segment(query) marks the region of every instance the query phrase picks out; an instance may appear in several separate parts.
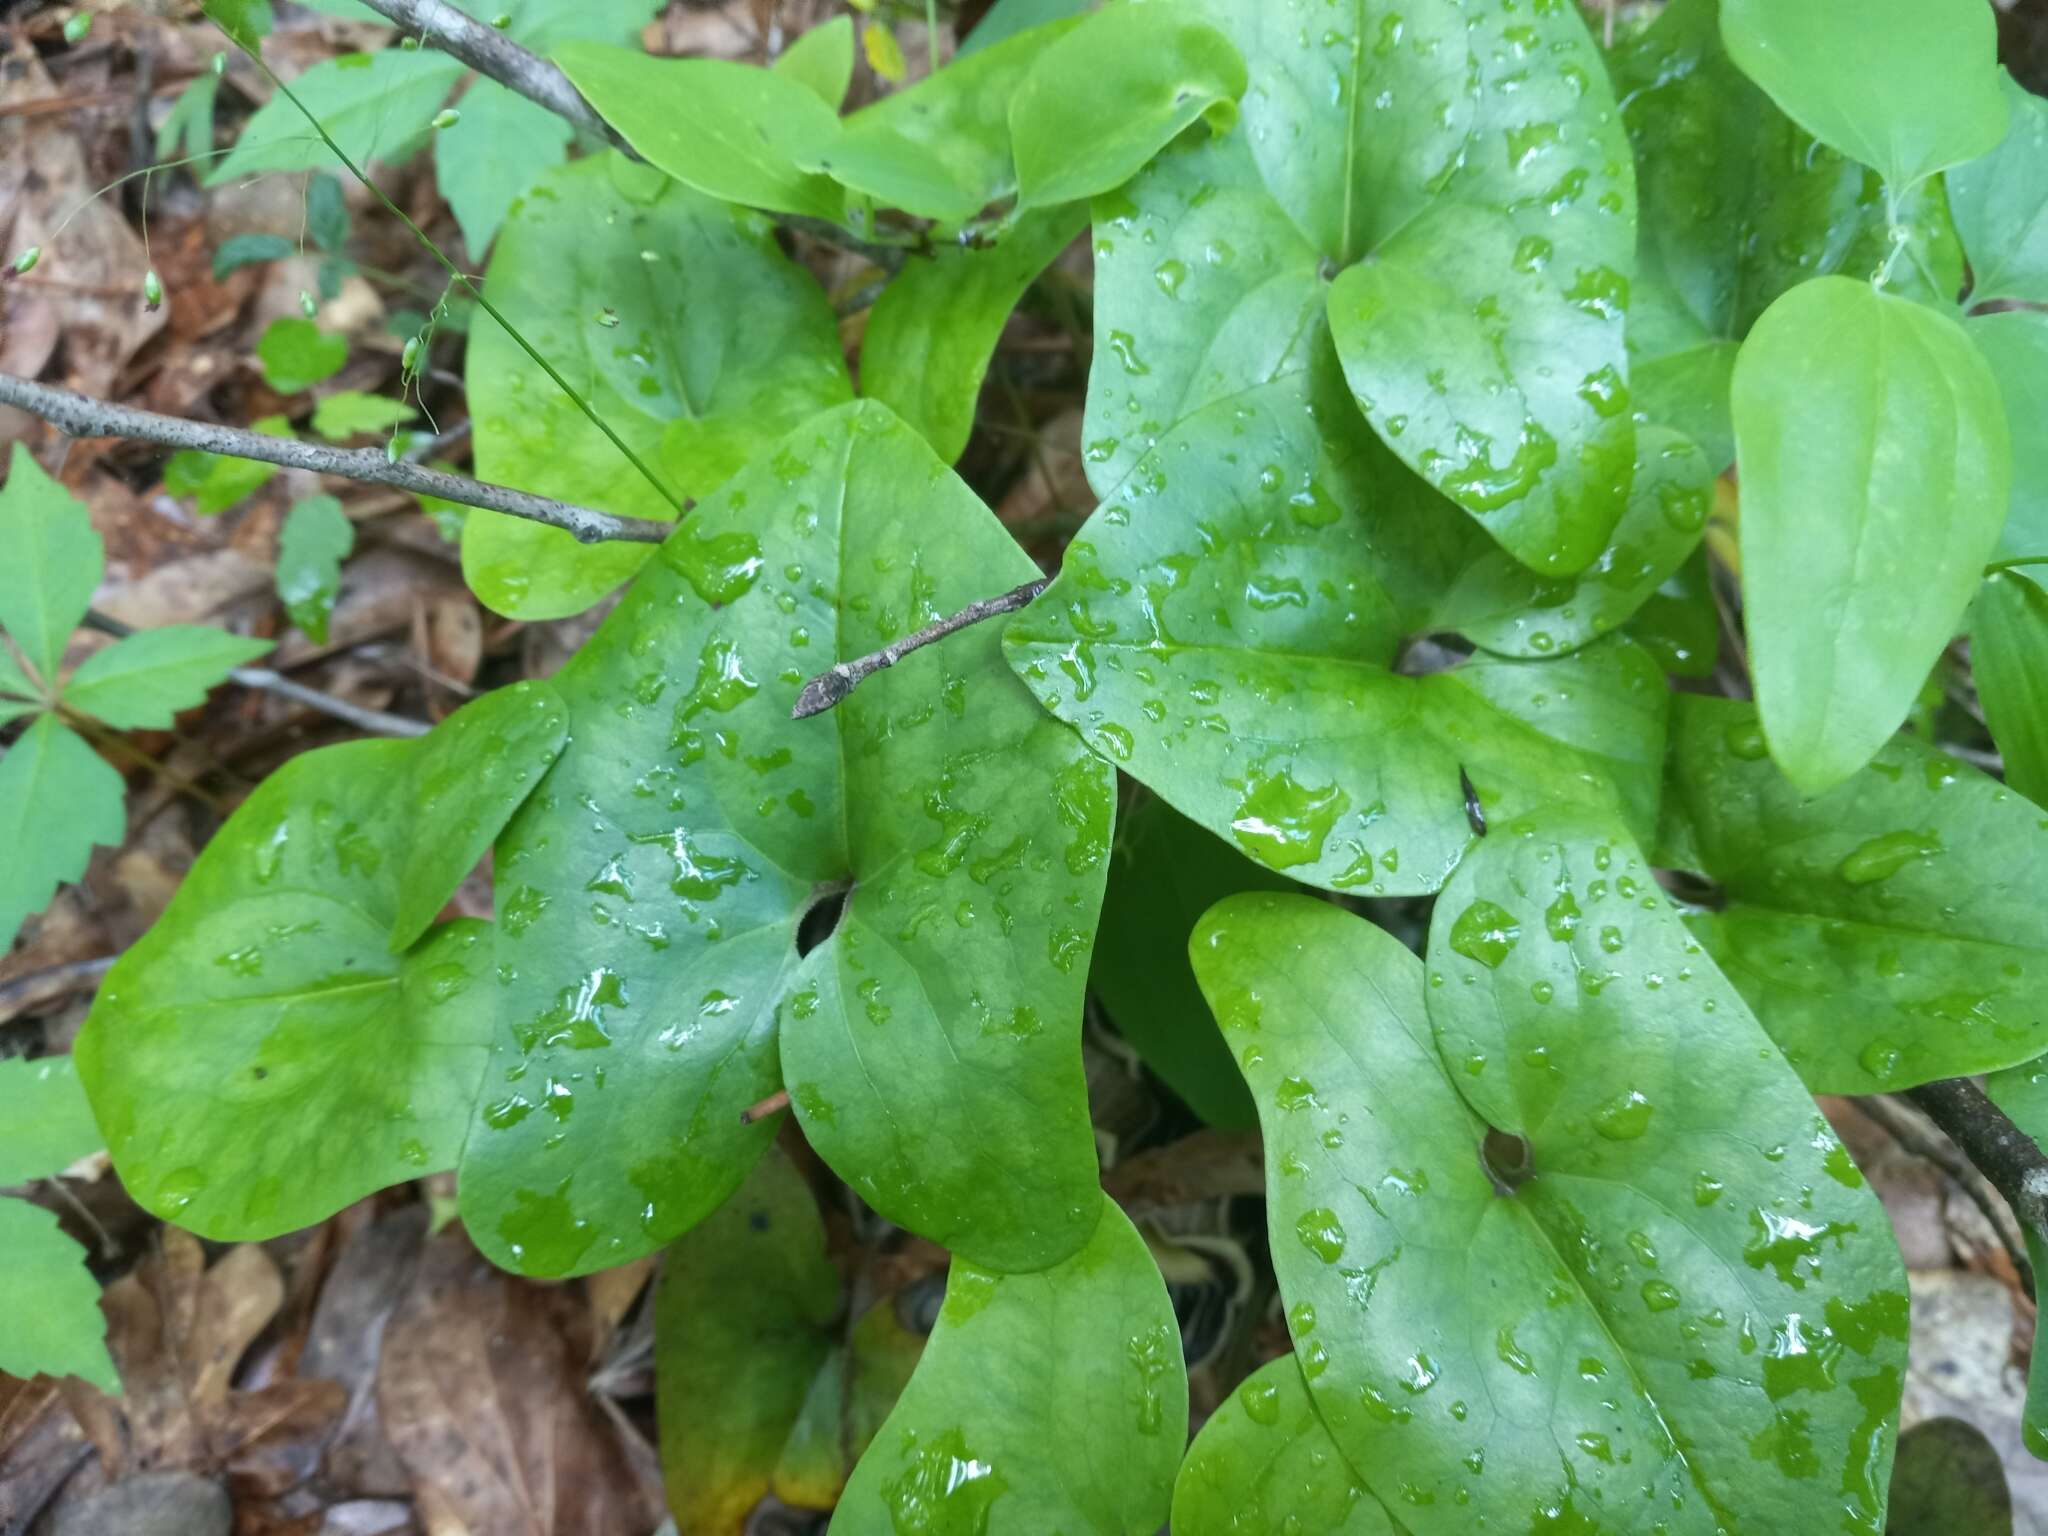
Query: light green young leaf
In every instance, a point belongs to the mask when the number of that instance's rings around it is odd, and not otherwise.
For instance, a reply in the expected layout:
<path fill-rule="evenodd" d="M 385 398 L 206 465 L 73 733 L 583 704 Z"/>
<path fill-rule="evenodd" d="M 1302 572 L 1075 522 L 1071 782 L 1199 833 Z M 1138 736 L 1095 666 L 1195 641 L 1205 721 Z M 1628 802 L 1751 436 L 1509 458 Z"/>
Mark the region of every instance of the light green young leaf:
<path fill-rule="evenodd" d="M 13 444 L 8 479 L 0 491 L 0 548 L 8 552 L 0 562 L 0 628 L 12 639 L 45 685 L 54 685 L 68 639 L 85 614 L 104 567 L 103 545 L 84 505 L 44 472 L 22 441 Z"/>
<path fill-rule="evenodd" d="M 2002 73 L 2001 86 L 2010 115 L 2005 138 L 1991 151 L 1952 170 L 1946 178 L 1951 208 L 1971 264 L 1973 304 L 1998 298 L 2048 304 L 2048 103 Z"/>
<path fill-rule="evenodd" d="M 1986 153 L 1999 143 L 2006 129 L 2006 108 L 2000 92 L 1995 17 L 1975 0 L 1757 0 L 1722 0 L 1721 31 L 1729 55 L 1790 117 L 1817 138 L 1878 171 L 1896 194 L 1936 172 Z"/>
<path fill-rule="evenodd" d="M 1999 560 L 2048 558 L 2048 433 L 2037 429 L 2037 424 L 2048 420 L 2048 314 L 2019 310 L 1971 316 L 1964 327 L 1997 380 L 2010 430 L 2013 464 L 2011 504 L 1994 553 Z"/>
<path fill-rule="evenodd" d="M 661 1460 L 670 1510 L 680 1531 L 737 1532 L 764 1495 L 809 1392 L 832 1350 L 832 1326 L 841 1308 L 841 1278 L 827 1255 L 825 1230 L 812 1192 L 785 1154 L 773 1147 L 730 1198 L 669 1250 L 654 1304 L 654 1343 Z"/>
<path fill-rule="evenodd" d="M 320 494 L 293 505 L 280 535 L 276 572 L 277 591 L 291 619 L 315 644 L 326 644 L 331 613 L 339 590 L 340 566 L 354 548 L 354 528 L 336 497 Z"/>
<path fill-rule="evenodd" d="M 332 376 L 345 365 L 348 351 L 346 336 L 322 331 L 314 321 L 295 316 L 272 321 L 256 348 L 266 382 L 281 394 L 295 394 Z"/>
<path fill-rule="evenodd" d="M 0 1060 L 0 1186 L 24 1184 L 30 1180 L 53 1177 L 105 1145 L 69 1055 L 58 1055 L 32 1060 L 18 1057 Z"/>
<path fill-rule="evenodd" d="M 1291 1536 L 1313 1530 L 1320 1536 L 1398 1536 L 1399 1530 L 1385 1508 L 1347 1464 L 1315 1408 L 1298 1362 L 1290 1355 L 1264 1364 L 1220 1405 L 1198 1433 L 1181 1468 L 1174 1492 L 1171 1527 L 1175 1536 Z"/>
<path fill-rule="evenodd" d="M 195 511 L 201 516 L 214 516 L 234 506 L 268 483 L 279 472 L 278 465 L 200 450 L 182 450 L 172 455 L 164 468 L 163 483 L 167 495 L 195 498 Z M 251 429 L 270 436 L 294 436 L 288 416 L 274 415 L 253 421 Z"/>
<path fill-rule="evenodd" d="M 461 1189 L 466 1226 L 497 1261 L 541 1276 L 589 1272 L 669 1242 L 725 1200 L 774 1134 L 773 1124 L 742 1125 L 739 1112 L 786 1085 L 811 1145 L 880 1213 L 993 1269 L 1041 1268 L 1075 1251 L 1095 1221 L 1095 1165 L 1078 1046 L 1083 988 L 1106 869 L 1113 800 L 1109 774 L 1004 671 L 993 626 L 983 626 L 877 675 L 823 718 L 793 722 L 789 711 L 806 676 L 876 648 L 1035 571 L 1004 530 L 909 427 L 869 402 L 816 417 L 697 508 L 560 678 L 572 708 L 571 747 L 498 845 L 502 1024 L 464 1156 Z M 832 937 L 799 955 L 803 913 L 852 886 Z"/>
<path fill-rule="evenodd" d="M 1087 226 L 1086 208 L 1080 205 L 1024 215 L 992 249 L 942 248 L 928 258 L 912 257 L 881 294 L 870 317 L 861 351 L 862 392 L 885 404 L 922 432 L 942 459 L 953 463 L 966 448 L 982 383 L 1005 321 L 1033 282 Z"/>
<path fill-rule="evenodd" d="M 780 254 L 768 222 L 671 183 L 658 183 L 650 201 L 622 190 L 613 174 L 624 158 L 606 154 L 548 171 L 514 209 L 491 260 L 487 280 L 494 302 L 643 459 L 658 459 L 678 491 L 701 499 L 790 428 L 851 394 L 833 311 L 812 277 Z M 466 370 L 475 430 L 476 472 L 485 479 L 631 516 L 670 520 L 677 513 L 498 326 L 480 326 L 470 336 Z M 631 577 L 650 557 L 650 546 L 616 543 L 583 547 L 558 529 L 475 510 L 467 515 L 463 537 L 464 576 L 484 603 L 507 616 L 536 619 L 579 613 Z"/>
<path fill-rule="evenodd" d="M 801 163 L 805 150 L 837 134 L 837 118 L 809 85 L 790 76 L 750 65 L 715 59 L 656 60 L 636 51 L 580 40 L 555 49 L 555 59 L 598 112 L 648 161 L 708 197 L 770 211 L 837 220 L 843 212 L 843 196 L 833 182 Z"/>
<path fill-rule="evenodd" d="M 659 0 L 460 0 L 460 7 L 479 20 L 490 22 L 500 13 L 511 17 L 506 33 L 533 51 L 547 53 L 563 42 L 580 39 L 629 44 L 661 8 Z"/>
<path fill-rule="evenodd" d="M 21 666 L 12 648 L 4 638 L 0 638 L 0 695 L 10 695 L 24 699 L 39 699 L 42 691 Z"/>
<path fill-rule="evenodd" d="M 89 657 L 76 670 L 62 692 L 65 705 L 119 729 L 170 728 L 177 713 L 198 704 L 236 668 L 270 651 L 271 642 L 235 635 L 211 626 L 175 625 L 130 634 Z"/>
<path fill-rule="evenodd" d="M 1056 39 L 1038 57 L 1009 103 L 1008 118 L 1021 208 L 1048 208 L 1102 194 L 1122 184 L 1198 118 L 1207 118 L 1215 132 L 1228 131 L 1247 82 L 1244 60 L 1227 37 L 1202 20 L 1192 7 L 1157 3 L 1109 6 Z M 1089 130 L 1077 137 L 1074 125 L 1085 122 Z"/>
<path fill-rule="evenodd" d="M 1344 1456 L 1416 1536 L 1521 1525 L 1533 1507 L 1561 1529 L 1789 1530 L 1850 1515 L 1876 1529 L 1906 1351 L 1904 1273 L 1880 1209 L 1807 1095 L 1705 962 L 1684 959 L 1685 930 L 1640 905 L 1656 882 L 1621 839 L 1608 872 L 1567 823 L 1497 829 L 1460 869 L 1437 909 L 1426 988 L 1423 966 L 1390 935 L 1326 903 L 1280 896 L 1235 897 L 1211 912 L 1192 941 L 1196 970 L 1243 1062 L 1266 1128 L 1271 1249 L 1293 1339 L 1316 1407 Z M 1527 1138 L 1528 1180 L 1504 1193 L 1481 1158 L 1490 1126 Z M 1547 937 L 1544 903 L 1583 902 L 1585 923 Z M 1637 946 L 1625 961 L 1600 945 L 1603 930 Z M 1673 990 L 1659 999 L 1642 986 L 1653 963 Z M 1605 991 L 1584 983 L 1629 966 Z M 1747 1135 L 1727 1134 L 1736 1104 Z M 1711 1000 L 1717 1028 L 1694 1022 Z"/>
<path fill-rule="evenodd" d="M 218 24 L 228 38 L 253 51 L 272 28 L 274 17 L 269 0 L 203 0 L 202 9 L 205 15 Z"/>
<path fill-rule="evenodd" d="M 807 85 L 836 114 L 849 90 L 854 64 L 854 42 L 852 18 L 843 14 L 806 30 L 777 57 L 772 67 L 776 72 Z"/>
<path fill-rule="evenodd" d="M 1985 580 L 1974 609 L 1971 657 L 1980 703 L 2003 760 L 2005 782 L 2040 806 L 2048 806 L 2048 594 L 2027 569 L 2015 569 L 1992 574 Z"/>
<path fill-rule="evenodd" d="M 1030 1274 L 995 1274 L 955 1257 L 940 1318 L 912 1381 L 857 1468 L 831 1523 L 835 1536 L 892 1536 L 907 1529 L 995 1536 L 1040 1536 L 1053 1531 L 1087 1532 L 1092 1536 L 1153 1536 L 1167 1517 L 1174 1478 L 1187 1437 L 1187 1388 L 1178 1329 L 1168 1293 L 1143 1239 L 1115 1203 L 1097 1195 L 1098 1221 L 1084 1248 L 1053 1268 Z"/>
<path fill-rule="evenodd" d="M 123 1184 L 144 1207 L 205 1237 L 255 1241 L 314 1223 L 375 1190 L 452 1166 L 463 1139 L 495 1017 L 490 925 L 467 919 L 431 927 L 434 917 L 563 744 L 564 708 L 547 684 L 522 683 L 472 702 L 420 740 L 358 741 L 302 754 L 266 779 L 205 848 L 164 915 L 110 970 L 74 1052 Z"/>
<path fill-rule="evenodd" d="M 461 98 L 459 123 L 434 135 L 434 158 L 437 179 L 462 232 L 464 243 L 472 257 L 482 257 L 516 199 L 529 190 L 546 170 L 563 162 L 574 133 L 567 121 L 490 79 L 477 79 Z"/>
<path fill-rule="evenodd" d="M 121 1383 L 105 1344 L 105 1321 L 99 1307 L 100 1288 L 87 1269 L 85 1251 L 62 1230 L 55 1214 L 22 1199 L 0 1199 L 0 1277 L 0 1373 L 24 1379 L 38 1375 L 76 1376 L 110 1394 L 120 1394 Z"/>
<path fill-rule="evenodd" d="M 413 152 L 465 68 L 459 61 L 436 50 L 391 48 L 375 53 L 354 53 L 317 63 L 290 82 L 290 89 L 358 166 L 374 159 L 394 165 Z M 247 121 L 231 152 L 204 178 L 209 187 L 264 172 L 340 166 L 297 106 L 280 92 Z"/>
<path fill-rule="evenodd" d="M 415 417 L 415 410 L 403 401 L 346 389 L 317 401 L 311 421 L 314 431 L 331 442 L 342 442 L 361 434 L 382 433 Z"/>
<path fill-rule="evenodd" d="M 1810 791 L 1827 790 L 1861 767 L 1898 728 L 1929 671 L 1958 628 L 2008 513 L 2011 457 L 2004 413 L 1995 378 L 1960 326 L 1941 313 L 1844 277 L 1830 277 L 1792 289 L 1757 323 L 1736 365 L 1733 400 L 1742 490 L 1741 546 L 1744 605 L 1756 693 L 1773 757 L 1793 782 Z"/>
<path fill-rule="evenodd" d="M 125 794 L 121 776 L 77 735 L 50 714 L 35 720 L 0 757 L 0 844 L 8 853 L 0 863 L 0 946 L 11 945 L 24 919 L 46 907 L 59 885 L 77 880 L 83 873 L 94 845 L 119 846 L 125 835 Z"/>
<path fill-rule="evenodd" d="M 1866 770 L 1819 796 L 1803 796 L 1768 762 L 1753 706 L 1680 695 L 1671 719 L 1669 812 L 1690 836 L 1687 856 L 1659 855 L 1708 875 L 1721 888 L 1720 908 L 1692 915 L 1691 926 L 1814 1091 L 1865 1094 L 2012 1065 L 2048 1051 L 2048 912 L 2034 896 L 2048 845 L 2040 808 L 1973 769 L 1902 736 L 1885 747 Z"/>

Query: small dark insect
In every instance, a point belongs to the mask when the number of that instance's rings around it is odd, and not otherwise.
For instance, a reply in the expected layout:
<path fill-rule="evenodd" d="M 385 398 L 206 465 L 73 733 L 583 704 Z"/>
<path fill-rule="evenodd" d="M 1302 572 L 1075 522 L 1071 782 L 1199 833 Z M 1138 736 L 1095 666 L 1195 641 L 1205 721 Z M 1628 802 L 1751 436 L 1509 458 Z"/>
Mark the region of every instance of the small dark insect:
<path fill-rule="evenodd" d="M 1485 837 L 1488 829 L 1484 810 L 1477 791 L 1462 765 L 1459 770 L 1459 780 L 1463 798 L 1465 812 L 1471 829 L 1476 836 Z"/>

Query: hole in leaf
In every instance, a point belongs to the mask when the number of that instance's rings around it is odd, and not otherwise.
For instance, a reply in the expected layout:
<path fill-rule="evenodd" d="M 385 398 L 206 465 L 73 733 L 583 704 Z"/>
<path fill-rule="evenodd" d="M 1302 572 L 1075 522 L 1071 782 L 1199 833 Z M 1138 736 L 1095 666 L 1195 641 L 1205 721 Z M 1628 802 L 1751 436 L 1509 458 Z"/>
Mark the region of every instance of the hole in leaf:
<path fill-rule="evenodd" d="M 1480 1149 L 1480 1159 L 1499 1196 L 1510 1197 L 1533 1176 L 1532 1147 L 1525 1137 L 1490 1127 Z"/>
<path fill-rule="evenodd" d="M 799 957 L 807 956 L 832 936 L 840 922 L 853 888 L 852 881 L 836 885 L 819 887 L 814 893 L 811 904 L 805 911 L 798 924 L 796 943 Z"/>

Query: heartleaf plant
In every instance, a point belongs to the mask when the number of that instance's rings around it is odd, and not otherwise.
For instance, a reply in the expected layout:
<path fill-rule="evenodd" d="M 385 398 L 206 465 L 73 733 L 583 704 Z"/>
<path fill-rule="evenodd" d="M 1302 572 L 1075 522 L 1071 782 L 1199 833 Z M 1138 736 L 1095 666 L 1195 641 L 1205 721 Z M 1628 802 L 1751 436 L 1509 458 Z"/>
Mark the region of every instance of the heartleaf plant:
<path fill-rule="evenodd" d="M 916 80 L 882 17 L 828 21 L 765 63 L 653 57 L 630 42 L 646 6 L 516 10 L 508 36 L 549 58 L 615 135 L 602 149 L 483 79 L 430 131 L 462 68 L 430 48 L 383 48 L 303 75 L 297 94 L 351 158 L 397 159 L 432 130 L 446 187 L 473 126 L 528 148 L 450 193 L 495 318 L 471 327 L 466 376 L 481 477 L 676 528 L 663 543 L 594 543 L 489 510 L 463 519 L 463 572 L 486 606 L 519 621 L 602 615 L 557 675 L 488 693 L 417 739 L 328 746 L 289 762 L 227 819 L 161 920 L 109 973 L 75 1057 L 117 1171 L 149 1210 L 221 1241 L 274 1236 L 399 1181 L 453 1169 L 468 1235 L 500 1266 L 552 1280 L 667 1252 L 654 1307 L 663 1460 L 679 1532 L 734 1532 L 767 1492 L 854 1533 L 1361 1533 L 1883 1531 L 1909 1332 L 1903 1266 L 1882 1209 L 1812 1095 L 1933 1092 L 1975 1073 L 2034 1137 L 2048 1053 L 2048 598 L 2047 105 L 2000 72 L 1982 0 L 1675 0 L 1602 42 L 1569 0 L 1007 0 Z M 1091 1000 L 1197 1118 L 1261 1137 L 1276 1330 L 1195 1437 L 1172 1303 L 1143 1231 L 1100 1189 L 1080 1040 Z M 1090 332 L 1081 450 L 1098 505 L 1043 575 L 985 503 L 983 391 L 1014 311 L 1042 300 Z M 0 695 L 149 724 L 121 662 L 48 690 L 98 559 L 20 453 L 0 507 L 39 553 L 0 572 Z M 23 815 L 13 795 L 8 931 L 119 817 Z M 308 501 L 288 527 L 279 590 L 317 636 L 350 545 L 339 510 Z M 922 1237 L 949 1255 L 942 1306 L 922 1321 L 840 1242 L 847 1226 Z M 219 176 L 312 168 L 333 156 L 280 99 L 253 117 Z M 112 771 L 47 713 L 0 764 L 67 797 Z M 263 358 L 277 387 L 313 385 L 335 347 L 307 322 Z M 442 918 L 446 899 L 488 853 L 495 919 Z M 839 246 L 859 271 L 827 292 L 798 240 Z M 2048 1251 L 2048 1200 L 2008 1187 L 2037 1258 Z M 317 432 L 394 426 L 330 394 Z M 71 1334 L 27 1366 L 94 1369 Z"/>

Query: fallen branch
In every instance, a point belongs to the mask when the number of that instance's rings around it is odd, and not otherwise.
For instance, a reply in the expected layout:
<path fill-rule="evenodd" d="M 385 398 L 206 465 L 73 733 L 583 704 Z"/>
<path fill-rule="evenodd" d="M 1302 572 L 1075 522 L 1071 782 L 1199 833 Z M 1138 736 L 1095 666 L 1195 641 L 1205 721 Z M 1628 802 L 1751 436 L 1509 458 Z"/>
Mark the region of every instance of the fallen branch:
<path fill-rule="evenodd" d="M 0 373 L 0 405 L 13 406 L 48 421 L 73 437 L 136 439 L 175 449 L 207 451 L 399 489 L 529 520 L 562 530 L 584 544 L 609 541 L 662 543 L 672 530 L 668 524 L 610 514 L 388 458 L 382 450 L 338 448 L 209 423 L 191 421 L 100 401 L 76 392 Z"/>
<path fill-rule="evenodd" d="M 2024 1230 L 2037 1236 L 2048 1237 L 2048 1159 L 2031 1136 L 2017 1126 L 1973 1081 L 1960 1078 L 1929 1083 L 1907 1091 L 1903 1096 L 1920 1108 L 2002 1195 Z"/>
<path fill-rule="evenodd" d="M 1999 1195 L 1984 1174 L 1957 1148 L 1952 1139 L 1927 1124 L 1927 1113 L 1916 1105 L 1884 1095 L 1870 1095 L 1853 1100 L 1859 1110 L 1885 1130 L 1902 1149 L 1929 1162 L 1942 1171 L 1977 1208 L 2005 1250 L 2016 1272 L 2031 1289 L 2033 1280 L 2024 1245 L 2024 1234 L 2016 1230 L 2018 1223 L 2009 1206 L 2001 1210 Z"/>
<path fill-rule="evenodd" d="M 841 662 L 809 680 L 802 689 L 792 710 L 792 719 L 805 719 L 830 709 L 845 699 L 865 678 L 898 662 L 903 656 L 986 619 L 1017 611 L 1032 602 L 1049 584 L 1050 578 L 1041 577 L 997 596 L 978 601 L 879 650 L 849 662 Z"/>

